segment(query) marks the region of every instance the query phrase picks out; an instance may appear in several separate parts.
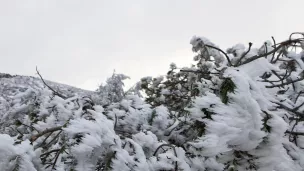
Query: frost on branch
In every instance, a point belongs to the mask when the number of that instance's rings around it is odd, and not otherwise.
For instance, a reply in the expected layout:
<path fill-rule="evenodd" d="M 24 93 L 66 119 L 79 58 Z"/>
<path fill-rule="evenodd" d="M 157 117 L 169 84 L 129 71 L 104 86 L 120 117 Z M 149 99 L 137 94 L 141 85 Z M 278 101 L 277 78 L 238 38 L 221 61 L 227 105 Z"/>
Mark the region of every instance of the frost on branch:
<path fill-rule="evenodd" d="M 100 85 L 97 91 L 99 95 L 101 98 L 101 102 L 98 102 L 104 105 L 108 105 L 113 102 L 118 102 L 122 100 L 124 95 L 124 91 L 123 89 L 124 85 L 123 80 L 127 79 L 130 77 L 123 75 L 125 74 L 119 74 L 113 73 L 113 75 L 109 78 L 107 80 L 105 85 Z"/>
<path fill-rule="evenodd" d="M 0 100 L 0 170 L 29 170 L 94 171 L 140 171 L 144 170 L 155 171 L 167 170 L 180 171 L 230 171 L 234 170 L 285 171 L 300 171 L 304 169 L 304 120 L 303 49 L 303 37 L 295 38 L 296 34 L 302 37 L 302 33 L 294 33 L 285 41 L 277 43 L 273 37 L 271 41 L 265 41 L 261 46 L 236 44 L 225 51 L 204 37 L 193 37 L 191 42 L 195 56 L 196 65 L 181 68 L 172 63 L 166 75 L 154 78 L 150 77 L 142 78 L 134 88 L 127 92 L 123 91 L 123 80 L 128 78 L 121 74 L 115 74 L 107 80 L 107 84 L 100 86 L 96 92 L 84 92 L 79 90 L 67 91 L 66 85 L 58 89 L 45 80 L 39 81 L 32 78 L 16 77 L 0 77 L 0 89 L 2 93 Z M 140 92 L 145 94 L 144 98 L 139 96 Z"/>

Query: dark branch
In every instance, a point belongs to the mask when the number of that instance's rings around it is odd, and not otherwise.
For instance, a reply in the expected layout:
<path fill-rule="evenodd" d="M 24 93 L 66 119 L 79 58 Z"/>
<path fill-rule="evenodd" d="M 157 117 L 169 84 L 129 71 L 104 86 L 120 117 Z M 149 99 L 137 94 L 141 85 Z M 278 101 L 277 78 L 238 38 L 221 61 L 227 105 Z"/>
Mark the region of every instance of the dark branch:
<path fill-rule="evenodd" d="M 282 104 L 281 103 L 273 102 L 274 103 L 278 105 L 280 107 L 286 110 L 295 114 L 300 118 L 304 118 L 304 117 L 303 113 L 297 111 Z"/>
<path fill-rule="evenodd" d="M 253 43 L 249 42 L 249 47 L 247 51 L 242 55 L 238 61 L 237 60 L 236 66 L 239 66 L 241 64 L 241 60 L 250 52 L 252 45 L 252 44 Z"/>
<path fill-rule="evenodd" d="M 40 157 L 47 156 L 52 153 L 55 152 L 60 151 L 60 149 L 55 149 L 50 151 L 49 151 L 40 155 Z"/>
<path fill-rule="evenodd" d="M 55 158 L 55 160 L 52 167 L 52 170 L 54 170 L 58 159 L 61 152 L 62 153 L 64 150 L 65 146 L 63 145 L 59 151 L 57 151 Z"/>
<path fill-rule="evenodd" d="M 227 54 L 228 53 L 226 53 L 222 50 L 219 48 L 209 45 L 206 44 L 205 46 L 211 48 L 215 49 L 219 51 L 224 54 L 228 62 L 229 66 L 233 66 L 229 57 Z"/>
<path fill-rule="evenodd" d="M 60 130 L 55 136 L 52 140 L 42 147 L 47 147 L 53 143 L 59 136 L 61 134 L 62 130 Z"/>
<path fill-rule="evenodd" d="M 170 147 L 173 149 L 174 153 L 174 154 L 177 158 L 177 153 L 175 147 L 173 145 L 167 144 L 163 144 L 159 146 L 155 151 L 153 155 L 153 156 L 157 156 L 156 155 L 159 149 L 165 146 Z M 175 163 L 175 171 L 179 170 L 178 169 L 177 160 Z"/>
<path fill-rule="evenodd" d="M 304 77 L 294 80 L 288 81 L 284 83 L 276 85 L 266 86 L 266 88 L 270 88 L 279 87 L 287 85 L 300 81 L 304 80 Z"/>
<path fill-rule="evenodd" d="M 277 51 L 282 47 L 283 47 L 283 45 L 279 45 L 279 46 L 275 48 L 267 53 L 262 54 L 260 55 L 256 55 L 249 58 L 246 59 L 248 60 L 245 60 L 242 64 L 242 65 L 245 64 L 249 63 L 262 57 L 264 57 L 271 54 L 276 52 Z"/>
<path fill-rule="evenodd" d="M 276 52 L 283 47 L 289 45 L 293 43 L 297 43 L 301 41 L 301 39 L 296 39 L 292 40 L 288 40 L 283 42 L 279 44 L 280 45 L 276 47 L 272 50 L 266 53 L 260 55 L 256 55 L 246 59 L 242 64 L 246 64 L 251 62 L 262 57 L 265 57 L 271 54 Z"/>
<path fill-rule="evenodd" d="M 295 104 L 302 93 L 303 95 L 304 92 L 302 91 L 300 91 L 297 96 L 295 100 Z"/>
<path fill-rule="evenodd" d="M 62 129 L 62 126 L 58 126 L 58 127 L 49 128 L 39 133 L 32 136 L 31 135 L 30 141 L 32 142 L 36 140 L 40 137 L 48 133 L 54 132 Z"/>
<path fill-rule="evenodd" d="M 274 46 L 275 49 L 276 47 L 276 42 L 273 36 L 270 38 L 272 38 Z M 270 62 L 272 63 L 274 59 L 275 55 L 275 54 L 274 52 L 272 58 Z"/>
<path fill-rule="evenodd" d="M 304 32 L 294 32 L 290 34 L 289 39 L 290 41 L 292 37 L 292 36 L 297 34 L 301 34 L 304 38 Z"/>
<path fill-rule="evenodd" d="M 56 91 L 51 87 L 47 84 L 39 72 L 36 66 L 36 71 L 39 76 L 46 87 L 47 87 L 56 95 L 64 99 L 66 99 L 68 98 L 62 95 Z"/>
<path fill-rule="evenodd" d="M 293 109 L 293 111 L 297 111 L 298 109 L 304 105 L 304 101 L 303 103 Z"/>
<path fill-rule="evenodd" d="M 304 132 L 300 132 L 288 131 L 284 132 L 286 133 L 295 135 L 299 135 L 304 136 Z"/>

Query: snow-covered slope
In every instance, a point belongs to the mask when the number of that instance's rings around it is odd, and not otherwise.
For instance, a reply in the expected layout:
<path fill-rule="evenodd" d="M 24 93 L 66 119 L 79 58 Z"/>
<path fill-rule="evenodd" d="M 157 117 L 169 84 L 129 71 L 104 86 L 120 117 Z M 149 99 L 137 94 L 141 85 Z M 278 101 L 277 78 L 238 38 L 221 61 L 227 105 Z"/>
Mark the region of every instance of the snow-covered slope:
<path fill-rule="evenodd" d="M 27 95 L 25 94 L 30 94 L 30 92 L 36 91 L 40 91 L 44 89 L 47 89 L 43 82 L 40 78 L 29 76 L 12 75 L 8 74 L 0 73 L 0 118 L 6 113 L 9 111 L 10 107 L 12 107 L 15 101 L 23 97 L 24 99 Z M 81 89 L 67 85 L 54 82 L 45 80 L 48 85 L 58 92 L 68 97 L 71 97 L 76 95 L 83 96 L 91 96 L 95 94 L 95 92 Z"/>

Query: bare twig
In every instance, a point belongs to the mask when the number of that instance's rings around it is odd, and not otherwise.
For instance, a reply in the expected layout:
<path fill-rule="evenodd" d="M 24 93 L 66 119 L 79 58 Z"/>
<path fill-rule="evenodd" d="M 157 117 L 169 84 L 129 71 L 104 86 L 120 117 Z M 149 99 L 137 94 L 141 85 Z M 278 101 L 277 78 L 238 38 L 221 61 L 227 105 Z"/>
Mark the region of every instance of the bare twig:
<path fill-rule="evenodd" d="M 292 37 L 292 36 L 296 34 L 302 34 L 300 35 L 304 36 L 304 32 L 294 32 L 290 34 L 289 39 L 290 41 Z"/>
<path fill-rule="evenodd" d="M 31 125 L 27 125 L 23 123 L 19 120 L 17 120 L 20 124 L 26 127 L 30 128 L 34 130 L 38 133 L 39 133 L 39 132 L 35 127 Z"/>
<path fill-rule="evenodd" d="M 300 81 L 304 80 L 304 77 L 294 80 L 288 81 L 284 83 L 276 85 L 266 86 L 266 88 L 270 88 L 279 87 L 286 85 L 287 85 Z"/>
<path fill-rule="evenodd" d="M 219 48 L 209 45 L 206 44 L 205 46 L 211 48 L 215 49 L 219 51 L 224 54 L 228 62 L 229 66 L 233 66 L 229 57 L 227 54 L 228 53 L 226 53 L 222 50 Z"/>
<path fill-rule="evenodd" d="M 252 45 L 251 41 L 250 43 L 249 41 L 249 46 L 248 50 L 244 53 L 236 63 L 236 66 L 240 66 L 238 65 L 240 64 L 242 59 L 250 52 Z"/>
<path fill-rule="evenodd" d="M 297 146 L 297 136 L 296 135 L 292 134 L 290 134 L 289 137 L 289 141 L 291 141 L 292 142 L 293 141 Z M 296 120 L 296 121 L 292 128 L 290 132 L 294 132 L 294 130 L 299 121 L 300 120 Z M 292 136 L 293 135 L 293 140 L 292 138 L 291 140 Z"/>
<path fill-rule="evenodd" d="M 202 71 L 198 70 L 189 70 L 181 69 L 180 72 L 187 72 L 198 73 L 202 73 Z"/>
<path fill-rule="evenodd" d="M 50 145 L 51 143 L 52 145 L 52 141 L 53 143 L 61 133 L 62 131 L 61 129 L 55 136 L 52 140 L 42 147 L 46 147 Z"/>
<path fill-rule="evenodd" d="M 154 156 L 156 156 L 157 153 L 160 148 L 167 146 L 167 147 L 171 147 L 173 149 L 174 153 L 174 154 L 177 158 L 177 153 L 175 147 L 173 145 L 167 144 L 163 144 L 159 146 L 155 151 L 153 155 Z M 175 171 L 179 170 L 178 169 L 178 165 L 176 160 L 175 165 Z"/>
<path fill-rule="evenodd" d="M 16 130 L 20 135 L 21 133 L 21 136 L 25 135 L 19 131 L 17 127 Z"/>
<path fill-rule="evenodd" d="M 284 132 L 286 133 L 295 135 L 299 135 L 304 136 L 304 132 L 300 132 L 288 131 Z"/>
<path fill-rule="evenodd" d="M 62 95 L 56 91 L 51 87 L 47 84 L 39 72 L 37 67 L 36 66 L 36 71 L 39 76 L 46 87 L 47 87 L 56 95 L 64 99 L 67 99 L 67 97 L 66 97 L 63 95 Z"/>
<path fill-rule="evenodd" d="M 118 118 L 116 114 L 115 113 L 115 118 L 114 127 L 114 131 L 116 129 L 117 125 Z"/>
<path fill-rule="evenodd" d="M 55 160 L 52 167 L 52 170 L 55 169 L 56 164 L 59 157 L 60 153 L 64 151 L 65 145 L 63 145 L 59 151 L 57 151 L 55 158 Z"/>
<path fill-rule="evenodd" d="M 302 93 L 303 95 L 304 92 L 302 91 L 300 91 L 297 96 L 295 100 L 295 104 Z"/>
<path fill-rule="evenodd" d="M 278 105 L 280 107 L 286 110 L 295 114 L 300 118 L 304 118 L 304 117 L 303 113 L 297 111 L 282 104 L 277 102 L 272 102 Z"/>
<path fill-rule="evenodd" d="M 49 128 L 39 133 L 32 136 L 31 135 L 30 141 L 32 142 L 36 140 L 40 137 L 48 133 L 54 132 L 62 129 L 62 126 L 58 126 L 58 127 Z"/>
<path fill-rule="evenodd" d="M 277 51 L 282 47 L 283 47 L 283 45 L 279 45 L 279 46 L 275 48 L 267 53 L 266 53 L 260 55 L 256 55 L 246 59 L 242 64 L 243 65 L 249 63 L 262 57 L 264 57 L 271 54 L 276 52 Z"/>
<path fill-rule="evenodd" d="M 60 149 L 55 149 L 50 151 L 49 151 L 40 155 L 40 157 L 47 156 L 52 153 L 55 152 L 60 151 Z"/>
<path fill-rule="evenodd" d="M 283 51 L 280 51 L 277 56 L 276 59 L 271 63 L 275 63 L 279 60 L 280 56 L 283 56 Z M 275 54 L 275 53 L 274 52 L 274 54 Z"/>
<path fill-rule="evenodd" d="M 44 139 L 41 143 L 36 146 L 35 149 L 39 148 L 40 146 L 44 145 L 47 140 L 52 134 L 54 132 L 50 132 Z"/>
<path fill-rule="evenodd" d="M 265 53 L 269 52 L 268 51 L 267 47 L 267 43 L 266 42 L 264 43 L 265 49 Z M 266 56 L 265 55 L 265 57 L 266 57 Z"/>
<path fill-rule="evenodd" d="M 272 50 L 266 53 L 260 55 L 256 55 L 246 59 L 242 64 L 242 65 L 245 64 L 249 63 L 253 61 L 262 57 L 264 57 L 276 52 L 283 47 L 289 45 L 293 43 L 297 43 L 301 41 L 301 39 L 296 39 L 292 40 L 288 40 L 280 43 L 279 46 L 276 47 Z"/>
<path fill-rule="evenodd" d="M 304 101 L 303 103 L 293 109 L 293 111 L 297 111 L 298 109 L 304 105 Z"/>
<path fill-rule="evenodd" d="M 279 80 L 281 80 L 282 85 L 284 83 L 283 80 L 280 75 L 275 72 L 277 71 L 271 70 L 273 74 L 279 78 Z"/>
<path fill-rule="evenodd" d="M 275 73 L 275 75 L 280 79 L 278 80 L 267 80 L 265 79 L 261 81 L 263 82 L 267 82 L 271 83 L 278 82 L 282 82 L 283 84 L 284 79 L 288 78 L 291 74 L 291 73 L 290 71 L 288 75 L 288 70 L 284 70 L 286 71 L 284 76 L 282 77 L 278 77 L 279 75 L 274 71 L 271 72 Z"/>
<path fill-rule="evenodd" d="M 276 47 L 276 42 L 273 36 L 270 38 L 272 38 L 274 46 L 275 49 Z M 274 59 L 275 55 L 275 54 L 274 52 L 272 58 L 270 62 L 272 63 Z"/>

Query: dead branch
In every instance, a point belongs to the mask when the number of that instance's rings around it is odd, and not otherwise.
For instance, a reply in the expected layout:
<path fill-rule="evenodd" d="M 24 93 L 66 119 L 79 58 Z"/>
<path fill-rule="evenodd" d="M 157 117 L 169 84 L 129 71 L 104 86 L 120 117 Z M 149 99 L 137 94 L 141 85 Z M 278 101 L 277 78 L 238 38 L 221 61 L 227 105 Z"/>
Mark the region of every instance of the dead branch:
<path fill-rule="evenodd" d="M 274 71 L 272 71 L 274 74 L 275 75 L 280 79 L 278 80 L 267 80 L 265 79 L 261 81 L 263 82 L 270 82 L 268 83 L 282 82 L 282 85 L 284 80 L 284 79 L 288 78 L 291 74 L 291 73 L 290 71 L 288 75 L 288 70 L 284 70 L 286 71 L 283 77 L 282 77 L 279 75 Z"/>
<path fill-rule="evenodd" d="M 297 96 L 295 100 L 295 104 L 302 93 L 303 95 L 304 91 L 300 91 Z"/>
<path fill-rule="evenodd" d="M 300 118 L 304 118 L 304 117 L 303 113 L 299 112 L 296 110 L 295 111 L 293 107 L 293 109 L 286 106 L 280 103 L 274 102 L 272 102 L 278 105 L 280 107 L 286 110 L 295 114 Z"/>
<path fill-rule="evenodd" d="M 266 53 L 260 55 L 256 55 L 246 59 L 242 64 L 242 65 L 245 64 L 249 63 L 262 57 L 265 57 L 271 54 L 276 52 L 282 48 L 283 47 L 289 45 L 293 43 L 298 43 L 303 39 L 296 39 L 292 40 L 289 40 L 279 43 L 279 46 L 277 46 L 272 50 Z"/>
<path fill-rule="evenodd" d="M 189 70 L 181 69 L 180 72 L 187 72 L 198 73 L 202 73 L 202 71 L 198 70 Z"/>
<path fill-rule="evenodd" d="M 118 118 L 116 114 L 115 115 L 115 119 L 114 126 L 114 130 L 115 130 L 117 126 Z"/>
<path fill-rule="evenodd" d="M 243 54 L 238 61 L 237 61 L 235 66 L 239 66 L 241 64 L 241 60 L 250 52 L 252 45 L 251 41 L 250 43 L 249 41 L 249 46 L 248 50 L 244 53 Z"/>
<path fill-rule="evenodd" d="M 299 132 L 289 131 L 284 132 L 290 134 L 295 135 L 299 135 L 304 136 L 304 132 Z"/>
<path fill-rule="evenodd" d="M 290 41 L 292 37 L 292 36 L 298 34 L 302 35 L 304 38 L 304 32 L 294 32 L 290 34 L 289 39 Z"/>
<path fill-rule="evenodd" d="M 226 53 L 222 50 L 219 48 L 209 45 L 206 44 L 205 46 L 211 48 L 215 49 L 219 51 L 224 54 L 228 62 L 229 66 L 233 66 L 229 57 L 227 54 L 228 53 Z"/>
<path fill-rule="evenodd" d="M 275 49 L 276 47 L 276 42 L 274 37 L 272 35 L 271 39 L 272 38 L 274 46 Z M 272 63 L 274 59 L 275 55 L 275 54 L 274 52 L 271 60 L 270 63 Z"/>
<path fill-rule="evenodd" d="M 282 44 L 280 45 L 267 53 L 265 53 L 260 55 L 256 55 L 246 59 L 242 64 L 243 65 L 251 62 L 258 59 L 266 56 L 276 52 L 281 48 L 284 46 Z"/>
<path fill-rule="evenodd" d="M 288 81 L 284 83 L 275 85 L 267 86 L 266 87 L 266 88 L 270 88 L 279 87 L 287 85 L 300 81 L 304 80 L 304 77 L 294 80 Z"/>
<path fill-rule="evenodd" d="M 54 152 L 60 151 L 60 149 L 56 149 L 49 151 L 40 155 L 40 157 L 46 156 L 46 157 L 50 154 Z"/>
<path fill-rule="evenodd" d="M 35 149 L 36 149 L 45 144 L 47 140 L 52 134 L 54 132 L 52 132 L 48 133 L 48 134 L 41 143 L 36 146 Z"/>
<path fill-rule="evenodd" d="M 43 147 L 47 147 L 53 143 L 61 133 L 62 131 L 61 129 L 50 142 L 45 145 L 41 146 Z"/>
<path fill-rule="evenodd" d="M 63 95 L 59 93 L 47 84 L 39 72 L 36 66 L 36 71 L 42 81 L 46 87 L 47 87 L 56 95 L 64 99 L 66 99 L 68 98 Z"/>
<path fill-rule="evenodd" d="M 293 111 L 297 111 L 298 109 L 304 105 L 304 101 L 303 103 L 293 109 Z"/>
<path fill-rule="evenodd" d="M 264 43 L 265 49 L 265 53 L 269 52 L 268 51 L 267 47 L 267 43 L 266 42 Z"/>
<path fill-rule="evenodd" d="M 30 141 L 33 142 L 39 138 L 40 137 L 48 133 L 54 132 L 62 129 L 62 126 L 56 126 L 58 127 L 49 128 L 39 133 L 32 136 L 31 135 Z"/>
<path fill-rule="evenodd" d="M 65 146 L 64 144 L 59 151 L 57 151 L 54 162 L 52 166 L 52 170 L 54 170 L 58 159 L 61 152 L 62 154 L 63 150 L 64 152 Z"/>
<path fill-rule="evenodd" d="M 167 147 L 171 147 L 173 149 L 174 153 L 174 154 L 177 158 L 177 153 L 175 147 L 173 145 L 169 144 L 163 144 L 159 146 L 155 151 L 153 155 L 154 156 L 156 156 L 157 153 L 160 148 L 167 146 Z M 178 165 L 176 160 L 175 165 L 175 171 L 179 170 L 178 169 Z"/>

